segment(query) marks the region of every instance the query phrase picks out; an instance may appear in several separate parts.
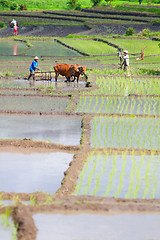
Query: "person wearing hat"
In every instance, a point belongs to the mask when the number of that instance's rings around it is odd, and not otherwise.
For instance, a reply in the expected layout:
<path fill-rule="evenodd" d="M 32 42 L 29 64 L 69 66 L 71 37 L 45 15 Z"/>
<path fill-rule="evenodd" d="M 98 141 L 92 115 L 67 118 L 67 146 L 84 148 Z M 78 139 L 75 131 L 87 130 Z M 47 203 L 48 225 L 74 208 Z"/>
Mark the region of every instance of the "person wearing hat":
<path fill-rule="evenodd" d="M 33 76 L 33 80 L 35 80 L 35 72 L 36 70 L 40 70 L 40 68 L 38 68 L 38 59 L 39 59 L 36 55 L 34 59 L 34 60 L 31 65 L 30 68 L 30 74 L 28 78 L 28 81 L 31 77 L 32 76 Z"/>
<path fill-rule="evenodd" d="M 125 50 L 123 53 L 123 60 L 122 67 L 124 64 L 124 66 L 123 70 L 127 70 L 127 75 L 130 76 L 130 75 L 129 71 L 130 73 L 129 66 L 129 59 L 128 50 Z"/>

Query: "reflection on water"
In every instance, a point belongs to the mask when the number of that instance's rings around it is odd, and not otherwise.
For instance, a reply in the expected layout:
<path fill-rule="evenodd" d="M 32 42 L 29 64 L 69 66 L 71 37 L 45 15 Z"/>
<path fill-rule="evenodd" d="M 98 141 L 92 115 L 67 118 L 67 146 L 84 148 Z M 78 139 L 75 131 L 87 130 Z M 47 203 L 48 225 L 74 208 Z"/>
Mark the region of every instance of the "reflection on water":
<path fill-rule="evenodd" d="M 27 48 L 26 44 L 24 42 L 16 41 L 18 42 L 12 41 L 0 41 L 0 59 L 4 59 L 4 56 L 7 55 L 21 55 L 25 53 L 25 55 L 30 56 L 36 56 L 36 55 L 40 57 L 41 56 L 79 56 L 80 54 L 59 44 L 59 43 L 52 41 L 31 41 L 31 44 L 34 46 L 30 48 Z"/>
<path fill-rule="evenodd" d="M 17 43 L 15 43 L 14 46 L 13 51 L 13 55 L 17 55 Z"/>
<path fill-rule="evenodd" d="M 29 138 L 39 140 L 49 140 L 52 142 L 65 145 L 79 145 L 80 143 L 81 131 L 81 118 L 77 117 L 73 117 L 53 116 L 52 117 L 46 116 L 47 117 L 39 116 L 1 116 L 0 121 L 0 138 L 16 139 L 20 139 Z"/>
<path fill-rule="evenodd" d="M 69 100 L 70 99 L 57 97 L 56 98 L 46 97 L 35 97 L 37 98 L 30 96 L 3 96 L 3 99 L 1 96 L 0 101 L 0 110 L 18 111 L 22 111 L 39 112 L 61 112 L 65 111 L 66 107 L 68 106 Z"/>
<path fill-rule="evenodd" d="M 60 240 L 106 240 L 151 240 L 158 240 L 160 235 L 160 230 L 159 225 L 160 219 L 160 215 L 145 215 L 139 214 L 132 215 L 128 214 L 107 216 L 108 215 L 91 215 L 87 214 L 71 215 L 62 215 L 58 214 L 46 215 L 38 214 L 33 216 L 35 221 L 38 232 L 36 240 L 49 240 L 53 239 Z"/>
<path fill-rule="evenodd" d="M 25 43 L 23 42 L 7 41 L 3 42 L 5 41 L 0 41 L 0 55 L 17 55 L 22 54 L 22 51 L 23 53 L 26 48 L 27 50 L 27 47 Z"/>
<path fill-rule="evenodd" d="M 100 154 L 96 155 L 90 155 L 87 160 L 80 174 L 74 194 L 77 195 L 91 195 L 100 196 L 121 198 L 140 199 L 152 199 L 150 198 L 160 199 L 160 186 L 159 182 L 160 178 L 159 176 L 160 168 L 160 156 L 156 155 L 142 155 L 138 156 L 134 155 L 103 155 Z"/>

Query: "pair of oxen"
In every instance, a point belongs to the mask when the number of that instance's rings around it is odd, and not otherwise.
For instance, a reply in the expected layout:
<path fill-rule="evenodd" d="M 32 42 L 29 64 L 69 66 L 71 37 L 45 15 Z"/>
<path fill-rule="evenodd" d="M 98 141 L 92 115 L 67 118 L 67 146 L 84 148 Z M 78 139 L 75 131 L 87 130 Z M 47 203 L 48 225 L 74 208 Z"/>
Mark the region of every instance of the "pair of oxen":
<path fill-rule="evenodd" d="M 66 78 L 65 82 L 69 82 L 71 81 L 71 77 L 74 77 L 72 81 L 73 83 L 77 78 L 77 83 L 78 83 L 80 75 L 84 75 L 86 80 L 87 80 L 88 76 L 87 78 L 86 71 L 86 67 L 83 67 L 77 64 L 61 64 L 57 63 L 59 64 L 54 65 L 55 75 L 55 80 L 57 83 L 58 76 L 61 75 L 66 77 Z"/>

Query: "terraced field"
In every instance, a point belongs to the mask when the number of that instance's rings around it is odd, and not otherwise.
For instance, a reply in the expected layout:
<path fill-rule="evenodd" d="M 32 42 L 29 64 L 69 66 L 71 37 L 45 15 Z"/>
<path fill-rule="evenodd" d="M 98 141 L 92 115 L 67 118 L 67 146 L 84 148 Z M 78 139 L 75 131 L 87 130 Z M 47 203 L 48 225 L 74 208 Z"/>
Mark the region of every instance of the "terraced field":
<path fill-rule="evenodd" d="M 128 236 L 134 236 L 133 231 L 136 222 L 136 239 L 156 239 L 159 234 L 160 192 L 159 176 L 160 164 L 160 74 L 160 55 L 157 41 L 137 39 L 137 44 L 129 37 L 124 36 L 119 38 L 104 36 L 109 30 L 106 26 L 107 16 L 99 12 L 96 19 L 95 13 L 71 13 L 64 17 L 64 12 L 20 13 L 14 12 L 15 16 L 6 12 L 1 14 L 3 22 L 7 22 L 8 16 L 17 18 L 22 28 L 15 40 L 6 38 L 0 40 L 0 64 L 1 68 L 0 79 L 0 192 L 0 238 L 21 240 L 62 239 L 92 239 L 114 238 L 129 239 Z M 86 67 L 88 76 L 87 83 L 81 75 L 79 82 L 65 82 L 65 77 L 61 75 L 55 83 L 53 66 L 57 63 L 75 63 Z M 27 80 L 30 65 L 35 55 L 39 56 L 39 64 L 41 71 L 46 72 L 52 71 L 52 80 L 45 80 L 41 73 L 37 73 L 35 81 Z M 119 69 L 119 59 L 117 55 L 118 46 L 129 49 L 130 59 L 130 76 L 128 77 L 125 71 Z M 151 18 L 147 16 L 142 16 L 137 17 L 138 30 L 145 26 L 146 21 L 151 28 Z M 137 63 L 136 59 L 140 54 L 142 46 L 146 45 L 146 40 L 148 45 L 143 61 Z M 116 21 L 127 20 L 128 15 L 118 16 L 109 14 L 110 20 Z M 13 34 L 8 27 L 0 31 L 0 35 L 9 36 Z M 97 36 L 92 36 L 99 31 L 103 34 Z M 33 35 L 44 38 L 33 39 Z M 7 234 L 3 230 L 8 225 Z M 134 24 L 134 15 L 130 24 Z M 30 18 L 30 25 L 25 24 Z M 118 229 L 116 233 L 110 229 Z M 152 227 L 153 231 L 146 231 Z M 143 17 L 144 22 L 139 24 Z M 68 27 L 69 23 L 74 25 Z M 94 225 L 96 232 L 93 231 Z M 104 28 L 108 30 L 103 32 Z"/>

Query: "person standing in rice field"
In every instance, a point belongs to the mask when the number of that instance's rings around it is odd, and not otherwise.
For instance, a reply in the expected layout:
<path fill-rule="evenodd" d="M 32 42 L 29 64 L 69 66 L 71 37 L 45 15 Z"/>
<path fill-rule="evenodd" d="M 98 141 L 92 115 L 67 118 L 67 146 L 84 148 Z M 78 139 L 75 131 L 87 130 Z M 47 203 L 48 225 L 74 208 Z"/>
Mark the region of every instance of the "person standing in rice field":
<path fill-rule="evenodd" d="M 18 26 L 16 25 L 14 25 L 14 35 L 17 36 L 17 35 L 18 31 L 17 33 Z"/>
<path fill-rule="evenodd" d="M 124 66 L 123 69 L 124 70 L 126 71 L 127 69 L 127 76 L 130 76 L 130 70 L 129 63 L 129 59 L 128 50 L 125 50 L 123 53 L 123 61 L 122 66 Z"/>

